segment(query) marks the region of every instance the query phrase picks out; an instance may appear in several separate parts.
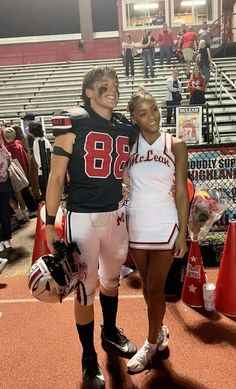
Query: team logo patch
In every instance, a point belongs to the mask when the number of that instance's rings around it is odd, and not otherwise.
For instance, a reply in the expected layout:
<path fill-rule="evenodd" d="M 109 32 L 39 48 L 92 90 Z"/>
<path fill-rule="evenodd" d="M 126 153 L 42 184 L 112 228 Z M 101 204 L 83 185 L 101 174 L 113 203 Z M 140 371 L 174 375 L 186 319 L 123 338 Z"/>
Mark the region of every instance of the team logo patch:
<path fill-rule="evenodd" d="M 117 224 L 118 226 L 125 221 L 125 219 L 124 212 L 119 216 L 117 218 Z"/>

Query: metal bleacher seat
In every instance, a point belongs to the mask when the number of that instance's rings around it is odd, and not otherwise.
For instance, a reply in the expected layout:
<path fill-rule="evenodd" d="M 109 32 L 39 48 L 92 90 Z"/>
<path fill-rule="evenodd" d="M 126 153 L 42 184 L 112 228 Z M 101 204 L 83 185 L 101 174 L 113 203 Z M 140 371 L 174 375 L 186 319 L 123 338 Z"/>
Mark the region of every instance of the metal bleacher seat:
<path fill-rule="evenodd" d="M 172 59 L 172 65 L 159 66 L 159 59 L 156 59 L 156 64 L 155 77 L 152 79 L 144 79 L 142 59 L 136 56 L 135 61 L 135 76 L 134 80 L 126 80 L 124 68 L 121 59 L 114 59 L 98 61 L 70 62 L 61 62 L 46 64 L 25 65 L 0 67 L 0 97 L 1 101 L 0 110 L 0 119 L 10 119 L 17 123 L 19 122 L 19 114 L 26 111 L 45 116 L 46 129 L 49 137 L 51 136 L 50 116 L 56 111 L 61 108 L 81 103 L 81 88 L 83 76 L 87 70 L 96 65 L 112 65 L 116 70 L 119 78 L 120 86 L 120 99 L 117 109 L 127 115 L 126 109 L 128 101 L 132 93 L 136 91 L 139 85 L 144 85 L 156 98 L 159 105 L 165 105 L 166 83 L 166 79 L 171 73 L 172 66 L 178 66 L 182 83 L 183 89 L 182 95 L 183 99 L 182 103 L 188 103 L 187 81 L 185 73 L 185 68 L 184 64 L 178 64 L 175 58 Z M 218 70 L 217 84 L 215 78 L 215 68 L 214 66 L 206 94 L 206 99 L 210 110 L 214 110 L 215 117 L 222 139 L 232 140 L 236 140 L 236 105 L 231 98 L 236 99 L 236 90 L 226 80 L 219 76 L 220 72 L 226 73 L 231 80 L 236 80 L 235 58 L 219 58 L 213 59 Z M 220 93 L 220 81 L 229 92 L 230 96 L 223 89 Z M 162 110 L 164 114 L 162 118 L 163 124 L 165 121 L 165 110 Z"/>

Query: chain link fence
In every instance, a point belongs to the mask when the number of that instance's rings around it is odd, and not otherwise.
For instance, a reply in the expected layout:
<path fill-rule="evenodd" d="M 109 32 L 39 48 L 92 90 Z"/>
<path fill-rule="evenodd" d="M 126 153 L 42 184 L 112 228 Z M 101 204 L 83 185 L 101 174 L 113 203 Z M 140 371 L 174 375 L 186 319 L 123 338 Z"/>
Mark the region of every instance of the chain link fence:
<path fill-rule="evenodd" d="M 216 144 L 218 145 L 190 146 L 188 148 L 188 169 L 189 177 L 195 186 L 198 186 L 207 191 L 212 190 L 216 190 L 220 192 L 228 198 L 228 208 L 221 218 L 213 227 L 201 243 L 206 245 L 211 244 L 222 244 L 224 243 L 229 220 L 232 219 L 236 219 L 236 144 Z"/>

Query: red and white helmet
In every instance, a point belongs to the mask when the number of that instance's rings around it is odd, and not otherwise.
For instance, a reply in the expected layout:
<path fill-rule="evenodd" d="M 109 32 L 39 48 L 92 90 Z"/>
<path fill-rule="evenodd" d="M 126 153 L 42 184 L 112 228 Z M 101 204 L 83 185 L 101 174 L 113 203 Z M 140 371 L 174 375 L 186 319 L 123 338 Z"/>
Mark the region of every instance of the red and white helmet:
<path fill-rule="evenodd" d="M 81 263 L 79 247 L 74 243 L 67 244 L 62 241 L 57 241 L 54 245 L 56 251 L 55 255 L 50 254 L 40 257 L 32 266 L 29 274 L 28 283 L 29 288 L 33 296 L 40 301 L 53 303 L 60 302 L 72 292 L 76 289 L 79 284 L 86 276 L 86 264 Z"/>

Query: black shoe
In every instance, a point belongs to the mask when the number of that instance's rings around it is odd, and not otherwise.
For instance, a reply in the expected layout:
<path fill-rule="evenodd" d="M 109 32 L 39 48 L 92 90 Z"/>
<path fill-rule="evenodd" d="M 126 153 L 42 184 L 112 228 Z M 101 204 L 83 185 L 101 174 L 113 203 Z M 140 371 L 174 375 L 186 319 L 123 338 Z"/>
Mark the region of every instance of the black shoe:
<path fill-rule="evenodd" d="M 123 334 L 123 331 L 116 328 L 112 331 L 108 333 L 105 333 L 104 328 L 105 327 L 101 326 L 102 329 L 101 334 L 101 338 L 103 343 L 111 346 L 122 352 L 123 355 L 127 355 L 130 356 L 136 353 L 137 349 L 135 345 Z"/>
<path fill-rule="evenodd" d="M 83 356 L 82 359 L 83 384 L 83 388 L 90 389 L 104 389 L 105 387 L 105 383 L 103 375 L 97 361 L 97 356 L 96 354 L 93 356 Z"/>

